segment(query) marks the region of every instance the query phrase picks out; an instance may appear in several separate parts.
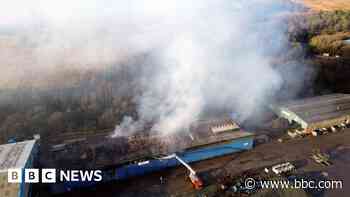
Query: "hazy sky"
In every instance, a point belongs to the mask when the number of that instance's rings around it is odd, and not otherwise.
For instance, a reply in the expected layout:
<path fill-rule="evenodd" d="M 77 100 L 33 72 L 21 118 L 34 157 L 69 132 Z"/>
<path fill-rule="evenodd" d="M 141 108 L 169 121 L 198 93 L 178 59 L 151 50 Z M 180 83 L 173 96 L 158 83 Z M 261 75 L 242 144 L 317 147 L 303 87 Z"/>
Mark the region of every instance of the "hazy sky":
<path fill-rule="evenodd" d="M 0 26 L 13 25 L 43 24 L 45 28 L 27 32 L 26 39 L 35 48 L 30 48 L 30 53 L 26 50 L 20 57 L 21 46 L 12 52 L 5 48 L 4 53 L 0 53 L 1 67 L 9 69 L 8 79 L 17 79 L 12 76 L 18 75 L 18 70 L 23 72 L 22 78 L 27 76 L 28 71 L 42 75 L 63 65 L 76 65 L 83 70 L 89 64 L 98 68 L 108 64 L 118 65 L 118 61 L 144 54 L 152 54 L 151 65 L 143 65 L 144 73 L 134 73 L 140 80 L 140 86 L 143 91 L 142 96 L 136 98 L 138 116 L 142 121 L 135 124 L 140 125 L 144 121 L 153 121 L 157 131 L 176 131 L 198 119 L 206 109 L 227 109 L 239 112 L 243 120 L 255 113 L 264 103 L 268 103 L 273 95 L 281 86 L 285 80 L 271 64 L 273 57 L 285 49 L 287 38 L 285 34 L 286 24 L 281 20 L 284 13 L 293 11 L 293 7 L 284 0 L 141 0 L 8 0 L 0 6 Z M 127 125 L 134 124 L 127 116 Z M 14 72 L 12 68 L 18 68 Z"/>
<path fill-rule="evenodd" d="M 6 0 L 6 2 L 2 2 L 0 9 L 0 25 L 21 25 L 35 22 L 39 19 L 41 20 L 45 19 L 50 20 L 68 20 L 74 16 L 72 15 L 79 16 L 84 16 L 84 17 L 97 15 L 95 13 L 102 7 L 98 7 L 103 5 L 103 0 L 97 4 L 95 0 L 74 1 L 66 0 L 32 0 L 28 1 L 18 0 Z M 110 6 L 107 3 L 106 7 Z M 108 3 L 107 1 L 104 2 Z"/>
<path fill-rule="evenodd" d="M 2 2 L 0 9 L 0 25 L 19 24 L 23 24 L 35 22 L 39 19 L 42 20 L 48 20 L 58 22 L 66 22 L 73 19 L 80 19 L 84 20 L 88 19 L 92 20 L 102 16 L 108 17 L 113 15 L 114 17 L 119 15 L 126 16 L 125 13 L 129 12 L 138 13 L 147 12 L 148 17 L 152 15 L 157 16 L 173 13 L 174 11 L 179 9 L 180 5 L 183 12 L 186 8 L 186 4 L 180 3 L 179 4 L 175 1 L 152 0 L 144 1 L 131 0 L 123 1 L 101 0 L 98 1 L 94 0 L 32 0 L 28 1 L 18 0 L 6 0 L 6 2 Z M 192 4 L 188 3 L 189 7 L 186 9 L 189 10 Z"/>

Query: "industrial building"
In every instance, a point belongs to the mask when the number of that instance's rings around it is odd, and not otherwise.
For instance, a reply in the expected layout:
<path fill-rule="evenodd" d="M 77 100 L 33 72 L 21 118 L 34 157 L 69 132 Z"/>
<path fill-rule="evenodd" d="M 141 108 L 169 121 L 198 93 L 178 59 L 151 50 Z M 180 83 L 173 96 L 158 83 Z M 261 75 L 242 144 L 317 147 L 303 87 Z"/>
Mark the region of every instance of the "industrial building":
<path fill-rule="evenodd" d="M 253 145 L 254 134 L 241 130 L 233 120 L 227 118 L 225 119 L 202 121 L 198 121 L 191 125 L 187 131 L 179 132 L 168 134 L 161 133 L 143 132 L 130 136 L 112 138 L 106 135 L 103 139 L 87 139 L 71 144 L 60 145 L 58 150 L 56 144 L 53 148 L 55 159 L 44 159 L 43 164 L 47 165 L 43 167 L 68 168 L 85 168 L 104 169 L 103 177 L 103 181 L 118 180 L 128 179 L 127 178 L 161 170 L 166 168 L 181 165 L 177 158 L 171 157 L 174 153 L 186 163 L 190 163 L 220 156 L 232 153 L 251 149 Z M 53 186 L 53 192 L 62 192 L 81 187 L 85 187 L 87 183 L 82 182 L 78 183 L 67 183 L 57 184 Z"/>
<path fill-rule="evenodd" d="M 35 157 L 36 149 L 37 151 L 36 144 L 36 140 L 25 141 L 16 143 L 12 143 L 3 145 L 0 145 L 0 192 L 1 196 L 8 197 L 26 197 L 30 196 L 31 188 L 30 184 L 22 182 L 23 183 L 8 183 L 8 169 L 22 169 L 22 174 L 24 174 L 24 168 L 32 168 Z"/>
<path fill-rule="evenodd" d="M 294 125 L 296 124 L 301 128 L 296 131 L 307 133 L 311 133 L 316 130 L 333 128 L 342 125 L 349 124 L 350 118 L 350 94 L 329 94 L 331 95 L 326 95 L 309 98 L 293 101 L 275 104 L 276 105 L 271 106 L 273 111 L 280 117 L 287 119 L 290 123 Z"/>

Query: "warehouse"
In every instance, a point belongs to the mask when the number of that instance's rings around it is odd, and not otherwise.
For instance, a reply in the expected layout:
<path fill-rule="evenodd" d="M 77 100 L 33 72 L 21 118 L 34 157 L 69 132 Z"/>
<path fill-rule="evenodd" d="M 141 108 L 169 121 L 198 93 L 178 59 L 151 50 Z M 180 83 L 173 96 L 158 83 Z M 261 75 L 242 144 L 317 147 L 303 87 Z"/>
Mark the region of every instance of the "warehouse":
<path fill-rule="evenodd" d="M 272 110 L 280 117 L 287 119 L 292 125 L 298 125 L 303 132 L 307 133 L 311 133 L 316 130 L 323 129 L 327 129 L 342 126 L 349 124 L 350 116 L 350 94 L 329 94 L 331 95 L 326 95 L 309 98 L 277 104 L 272 106 Z"/>
<path fill-rule="evenodd" d="M 7 174 L 8 169 L 22 169 L 22 175 L 25 168 L 32 168 L 35 155 L 37 149 L 35 140 L 22 141 L 24 142 L 15 143 L 0 145 L 0 192 L 1 196 L 12 197 L 26 197 L 30 196 L 30 184 L 23 183 L 8 183 L 8 172 Z"/>
<path fill-rule="evenodd" d="M 223 118 L 221 119 L 201 120 L 195 122 L 189 126 L 188 130 L 180 132 L 170 133 L 155 133 L 144 131 L 128 136 L 121 136 L 113 138 L 109 136 L 88 137 L 84 140 L 80 141 L 74 141 L 74 143 L 60 142 L 48 149 L 49 153 L 43 154 L 42 162 L 46 167 L 65 168 L 103 168 L 106 166 L 122 164 L 155 157 L 166 155 L 191 149 L 213 146 L 220 144 L 224 144 L 239 139 L 247 139 L 249 142 L 253 140 L 253 134 L 242 130 L 231 118 Z M 249 143 L 250 148 L 253 143 Z M 116 157 L 110 157 L 111 154 Z"/>
<path fill-rule="evenodd" d="M 45 167 L 68 168 L 83 168 L 104 169 L 103 176 L 103 181 L 116 180 L 123 180 L 128 178 L 166 169 L 167 168 L 181 165 L 175 158 L 169 156 L 175 153 L 187 163 L 191 163 L 251 149 L 253 148 L 254 134 L 241 130 L 239 126 L 230 118 L 222 118 L 224 119 L 206 120 L 197 121 L 190 125 L 188 130 L 182 132 L 168 133 L 156 133 L 144 132 L 128 136 L 122 136 L 113 138 L 107 137 L 103 139 L 88 139 L 84 142 L 77 144 L 73 144 L 60 151 L 55 151 L 55 158 L 51 158 L 44 159 L 43 163 Z M 65 192 L 77 188 L 86 186 L 86 183 L 82 182 L 71 184 L 67 181 L 66 183 L 53 185 L 51 189 L 56 193 Z M 48 162 L 53 159 L 53 162 Z"/>

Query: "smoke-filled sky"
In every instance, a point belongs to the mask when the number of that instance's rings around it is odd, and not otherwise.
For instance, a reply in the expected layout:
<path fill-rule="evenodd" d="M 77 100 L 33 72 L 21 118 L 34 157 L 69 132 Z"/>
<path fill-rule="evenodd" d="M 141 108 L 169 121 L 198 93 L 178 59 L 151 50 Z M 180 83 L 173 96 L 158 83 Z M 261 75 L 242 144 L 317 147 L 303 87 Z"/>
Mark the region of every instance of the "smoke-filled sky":
<path fill-rule="evenodd" d="M 223 109 L 236 112 L 243 121 L 269 100 L 280 87 L 285 79 L 270 64 L 275 56 L 281 54 L 286 45 L 286 25 L 282 19 L 287 13 L 294 11 L 294 7 L 285 0 L 169 0 L 62 0 L 58 1 L 40 0 L 23 1 L 13 0 L 2 4 L 0 8 L 0 29 L 31 27 L 23 33 L 32 47 L 29 54 L 8 51 L 6 55 L 0 55 L 0 61 L 7 62 L 3 66 L 8 80 L 13 77 L 14 67 L 27 71 L 44 73 L 63 64 L 74 65 L 91 65 L 98 66 L 112 62 L 116 64 L 128 58 L 144 53 L 152 53 L 152 65 L 148 62 L 144 64 L 143 72 L 137 74 L 142 95 L 136 98 L 139 120 L 131 120 L 127 116 L 121 126 L 117 126 L 116 132 L 142 127 L 142 123 L 150 121 L 155 122 L 154 129 L 163 132 L 178 131 L 200 117 L 206 109 Z"/>

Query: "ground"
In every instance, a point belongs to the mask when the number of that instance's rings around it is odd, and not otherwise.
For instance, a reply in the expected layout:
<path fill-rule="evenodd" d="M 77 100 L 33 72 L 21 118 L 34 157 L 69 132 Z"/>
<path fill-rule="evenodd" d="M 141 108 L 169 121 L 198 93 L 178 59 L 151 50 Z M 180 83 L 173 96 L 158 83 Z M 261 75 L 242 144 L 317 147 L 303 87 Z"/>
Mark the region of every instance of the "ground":
<path fill-rule="evenodd" d="M 350 10 L 350 0 L 299 0 L 302 1 L 305 5 L 313 10 L 317 11 L 324 10 L 322 11 L 339 10 Z"/>
<path fill-rule="evenodd" d="M 335 197 L 347 196 L 350 192 L 350 187 L 346 187 L 350 182 L 350 174 L 346 173 L 350 164 L 350 128 L 340 132 L 316 137 L 309 136 L 301 139 L 296 139 L 286 140 L 281 143 L 274 139 L 268 143 L 256 146 L 253 150 L 204 161 L 192 164 L 192 167 L 197 170 L 207 186 L 201 191 L 195 191 L 190 184 L 186 177 L 188 173 L 184 168 L 180 167 L 164 171 L 159 173 L 155 173 L 123 182 L 113 182 L 109 184 L 105 184 L 91 189 L 67 193 L 63 195 L 59 195 L 60 197 L 89 196 L 102 196 L 106 197 L 119 196 L 209 196 L 214 193 L 221 196 L 220 192 L 217 186 L 219 182 L 228 177 L 238 177 L 244 172 L 254 169 L 260 170 L 264 167 L 287 161 L 297 162 L 298 172 L 304 174 L 327 172 L 330 179 L 343 180 L 343 189 L 325 190 L 321 191 L 321 195 Z M 312 152 L 318 149 L 331 155 L 331 160 L 333 165 L 326 167 L 315 163 L 310 157 Z M 160 176 L 164 177 L 165 183 L 160 185 Z"/>

